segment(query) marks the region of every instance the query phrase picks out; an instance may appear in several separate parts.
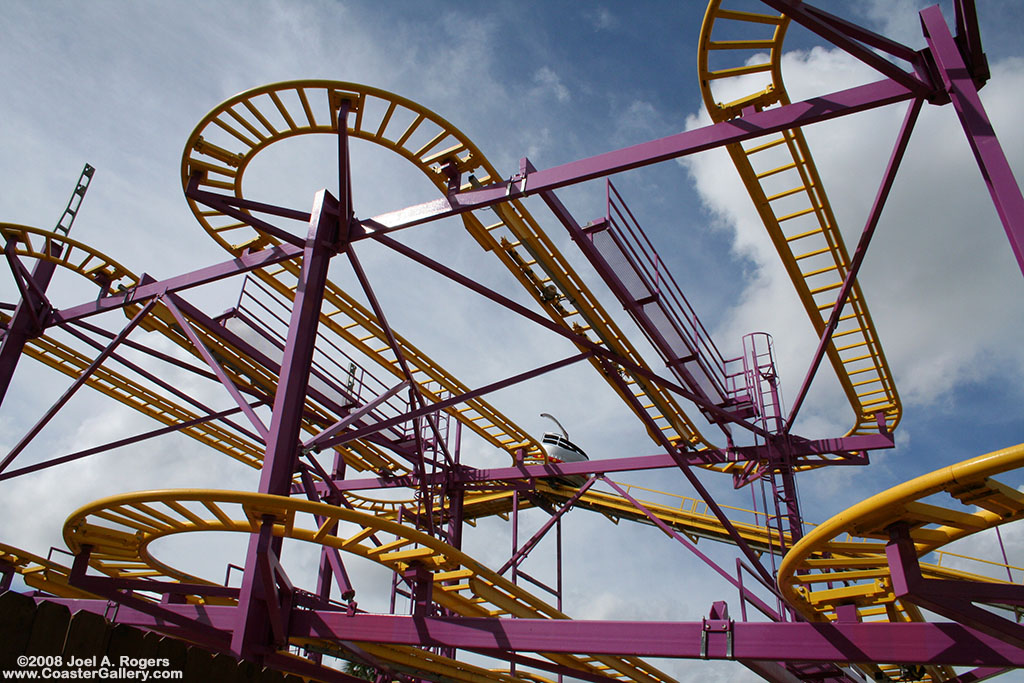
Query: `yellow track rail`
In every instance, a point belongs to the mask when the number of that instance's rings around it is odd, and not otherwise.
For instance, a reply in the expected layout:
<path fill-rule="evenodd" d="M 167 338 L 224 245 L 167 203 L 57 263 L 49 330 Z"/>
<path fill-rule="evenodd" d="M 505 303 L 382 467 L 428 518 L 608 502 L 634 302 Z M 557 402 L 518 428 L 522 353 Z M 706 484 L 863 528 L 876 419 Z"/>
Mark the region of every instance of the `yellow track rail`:
<path fill-rule="evenodd" d="M 434 602 L 463 616 L 568 619 L 566 615 L 456 549 L 425 533 L 373 515 L 300 499 L 242 492 L 186 489 L 123 494 L 97 501 L 74 512 L 64 524 L 64 540 L 76 555 L 85 544 L 92 547 L 90 566 L 108 576 L 122 578 L 168 578 L 175 581 L 206 582 L 155 559 L 148 550 L 151 543 L 159 538 L 196 531 L 257 532 L 263 519 L 274 518 L 274 535 L 332 547 L 372 560 L 401 573 L 417 564 L 432 572 Z M 548 660 L 613 680 L 649 683 L 674 680 L 638 658 L 560 654 L 546 654 Z M 395 539 L 376 546 L 372 541 L 376 534 Z"/>
<path fill-rule="evenodd" d="M 849 255 L 801 129 L 791 129 L 746 143 L 726 146 L 817 333 L 822 334 L 849 269 Z M 735 11 L 723 7 L 723 0 L 710 1 L 701 30 L 698 54 L 699 83 L 706 108 L 714 122 L 729 120 L 749 108 L 759 109 L 789 102 L 780 70 L 783 41 L 789 21 L 785 16 Z M 890 431 L 895 428 L 901 416 L 901 404 L 860 287 L 855 283 L 826 354 L 855 413 L 855 423 L 849 434 L 877 433 L 877 415 L 881 413 Z M 714 92 L 742 90 L 743 95 L 729 102 L 719 102 Z"/>
<path fill-rule="evenodd" d="M 351 102 L 348 135 L 389 148 L 416 165 L 442 193 L 447 191 L 448 180 L 441 167 L 454 163 L 462 174 L 482 184 L 498 182 L 502 179 L 473 143 L 446 120 L 410 101 L 388 92 L 352 83 L 318 80 L 305 80 L 263 86 L 232 97 L 206 116 L 189 138 L 182 163 L 182 183 L 186 187 L 192 174 L 201 174 L 200 187 L 243 195 L 242 183 L 245 170 L 259 152 L 275 142 L 300 135 L 337 133 L 337 110 L 343 100 Z M 463 217 L 467 229 L 483 248 L 494 253 L 554 320 L 596 341 L 642 367 L 648 367 L 521 203 L 514 201 L 495 209 L 498 221 L 486 225 L 473 213 Z M 398 377 L 398 363 L 371 315 L 333 284 L 328 286 L 328 300 L 336 310 L 328 316 L 336 332 Z M 703 438 L 670 394 L 641 378 L 629 376 L 626 383 L 644 413 L 670 441 L 683 445 L 702 446 Z M 232 254 L 273 244 L 274 239 L 229 216 L 205 208 L 190 200 L 194 214 L 210 235 Z M 510 451 L 529 443 L 534 455 L 539 454 L 533 441 L 483 402 L 469 402 L 456 416 L 488 440 Z M 456 394 L 461 387 L 452 385 L 448 375 L 403 339 L 400 346 L 415 370 Z M 286 296 L 294 287 L 294 269 L 288 265 L 291 277 L 287 285 L 274 275 L 266 280 Z"/>
<path fill-rule="evenodd" d="M 950 543 L 1003 524 L 1024 519 L 1024 494 L 991 478 L 997 475 L 1024 466 L 1024 443 L 934 471 L 882 492 L 844 511 L 806 534 L 783 559 L 778 572 L 778 583 L 786 599 L 808 619 L 818 621 L 835 619 L 838 606 L 855 603 L 862 620 L 899 622 L 924 620 L 919 608 L 895 598 L 885 548 L 889 538 L 888 527 L 901 522 L 909 527 L 918 557 L 923 558 Z M 986 577 L 921 562 L 923 577 L 1009 584 L 1008 580 Z M 929 669 L 933 681 L 951 677 L 949 669 Z M 975 506 L 974 512 L 964 506 Z"/>

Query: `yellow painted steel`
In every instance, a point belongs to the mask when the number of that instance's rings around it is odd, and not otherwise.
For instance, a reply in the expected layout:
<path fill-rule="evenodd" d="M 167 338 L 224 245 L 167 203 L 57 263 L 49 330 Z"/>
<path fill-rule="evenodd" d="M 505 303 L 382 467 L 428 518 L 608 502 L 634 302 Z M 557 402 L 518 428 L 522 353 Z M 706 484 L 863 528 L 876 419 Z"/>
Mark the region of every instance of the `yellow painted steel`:
<path fill-rule="evenodd" d="M 29 587 L 53 595 L 70 598 L 91 598 L 92 594 L 70 586 L 68 582 L 70 574 L 69 568 L 61 564 L 10 545 L 0 543 L 0 561 L 9 565 L 18 573 Z"/>
<path fill-rule="evenodd" d="M 906 523 L 919 558 L 926 558 L 948 544 L 1003 524 L 1024 519 L 1024 494 L 991 478 L 999 474 L 1024 467 L 1024 443 L 933 471 L 864 500 L 808 532 L 786 555 L 778 570 L 778 584 L 785 598 L 811 621 L 833 620 L 840 605 L 855 605 L 862 621 L 908 622 L 925 620 L 918 607 L 895 598 L 885 549 L 892 524 Z M 922 576 L 929 578 L 1008 584 L 1009 580 L 981 575 L 938 564 L 920 562 Z M 949 667 L 926 667 L 930 681 L 946 680 L 956 676 Z M 1024 572 L 1021 568 L 986 561 L 989 570 Z M 995 608 L 1013 609 L 1005 606 L 990 605 Z"/>
<path fill-rule="evenodd" d="M 201 189 L 228 190 L 241 198 L 244 171 L 260 151 L 278 141 L 301 135 L 337 133 L 337 110 L 344 99 L 350 103 L 349 136 L 388 148 L 415 164 L 443 194 L 448 187 L 444 166 L 452 163 L 469 182 L 463 188 L 502 181 L 480 150 L 448 121 L 409 100 L 382 90 L 348 82 L 305 80 L 268 85 L 238 94 L 205 116 L 189 138 L 181 165 L 183 187 L 196 175 Z M 648 367 L 519 200 L 496 208 L 497 222 L 486 225 L 472 212 L 462 217 L 467 229 L 483 248 L 494 253 L 554 320 L 602 344 L 641 367 Z M 676 444 L 702 448 L 707 444 L 673 397 L 666 391 L 644 379 L 626 374 L 629 397 L 609 378 L 609 383 L 624 397 L 657 426 L 650 433 L 656 441 L 659 432 Z M 331 283 L 327 298 L 336 309 L 328 318 L 346 321 L 335 330 L 367 356 L 400 377 L 398 364 L 377 323 L 357 302 Z M 483 401 L 471 401 L 453 415 L 494 444 L 509 451 L 527 445 L 532 456 L 541 455 L 536 443 Z M 205 208 L 190 199 L 194 214 L 210 235 L 231 253 L 274 244 L 274 238 L 219 212 Z M 401 348 L 415 370 L 456 395 L 463 387 L 403 338 Z M 291 271 L 288 285 L 276 274 L 260 273 L 281 294 L 291 295 L 294 267 L 286 265 Z"/>
<path fill-rule="evenodd" d="M 821 336 L 849 269 L 850 258 L 803 133 L 797 128 L 726 147 L 768 232 L 816 332 Z M 722 0 L 710 0 L 701 30 L 698 52 L 700 86 L 705 107 L 714 122 L 726 121 L 748 110 L 790 103 L 781 74 L 782 46 L 789 20 L 786 16 L 735 11 L 724 8 Z M 856 416 L 849 434 L 877 433 L 879 414 L 890 432 L 897 426 L 903 409 L 859 284 L 855 283 L 826 354 Z M 717 94 L 729 89 L 731 101 L 722 102 Z M 731 39 L 742 34 L 743 40 Z"/>
<path fill-rule="evenodd" d="M 113 294 L 130 291 L 139 284 L 139 278 L 131 271 L 102 252 L 62 234 L 24 225 L 0 223 L 0 235 L 14 246 L 15 253 L 21 257 L 53 262 L 60 267 L 83 276 Z M 166 395 L 107 366 L 97 368 L 86 382 L 88 386 L 168 426 L 187 423 L 204 417 L 201 413 L 183 405 L 179 398 Z M 225 370 L 239 386 L 253 388 L 258 395 L 271 396 L 276 383 L 276 377 L 259 364 L 197 326 L 195 330 L 206 346 L 222 361 Z M 212 421 L 184 427 L 178 431 L 251 467 L 260 468 L 265 445 Z M 72 378 L 78 378 L 93 362 L 93 358 L 48 334 L 27 340 L 25 354 Z M 409 469 L 379 447 L 369 442 L 359 441 L 347 445 L 341 450 L 348 464 L 358 471 L 369 470 L 397 475 L 407 474 Z M 150 331 L 158 331 L 194 355 L 199 355 L 164 305 L 159 304 L 140 326 Z M 303 428 L 311 434 L 331 424 L 335 418 L 312 402 Z M 139 310 L 139 305 L 125 307 L 129 317 Z M 0 322 L 6 324 L 11 316 L 0 311 Z"/>
<path fill-rule="evenodd" d="M 263 520 L 272 520 L 274 535 L 333 547 L 379 563 L 399 573 L 418 565 L 433 573 L 433 601 L 463 616 L 568 619 L 563 613 L 449 545 L 423 532 L 373 515 L 323 503 L 255 493 L 198 489 L 181 489 L 122 494 L 97 501 L 72 513 L 64 525 L 64 540 L 76 555 L 86 545 L 91 547 L 90 566 L 105 575 L 120 578 L 159 577 L 177 581 L 210 583 L 158 560 L 150 552 L 150 545 L 156 540 L 177 534 L 199 531 L 257 532 Z M 638 658 L 575 655 L 550 653 L 543 656 L 554 662 L 612 680 L 653 682 L 674 680 Z M 380 542 L 377 535 L 384 535 L 395 540 Z"/>

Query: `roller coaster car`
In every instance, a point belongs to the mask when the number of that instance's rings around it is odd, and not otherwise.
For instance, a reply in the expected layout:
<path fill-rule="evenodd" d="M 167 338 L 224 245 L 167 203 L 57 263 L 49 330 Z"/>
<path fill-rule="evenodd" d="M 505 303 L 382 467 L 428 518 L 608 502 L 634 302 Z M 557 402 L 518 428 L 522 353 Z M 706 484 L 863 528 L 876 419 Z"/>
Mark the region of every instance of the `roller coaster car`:
<path fill-rule="evenodd" d="M 543 435 L 541 443 L 549 461 L 556 464 L 570 462 L 588 461 L 589 459 L 585 452 L 568 438 L 568 434 L 557 420 L 547 413 L 543 413 L 541 417 L 547 417 L 556 423 L 562 431 L 562 434 L 547 432 Z M 574 486 L 582 486 L 587 478 L 579 474 L 574 476 L 554 477 L 552 480 Z"/>

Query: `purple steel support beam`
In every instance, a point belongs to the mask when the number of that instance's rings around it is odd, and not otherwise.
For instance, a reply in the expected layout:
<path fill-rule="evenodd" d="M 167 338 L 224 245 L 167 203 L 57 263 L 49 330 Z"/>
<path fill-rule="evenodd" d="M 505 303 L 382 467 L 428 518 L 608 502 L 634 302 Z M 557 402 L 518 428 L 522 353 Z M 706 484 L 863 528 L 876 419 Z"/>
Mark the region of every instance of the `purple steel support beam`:
<path fill-rule="evenodd" d="M 337 548 L 324 546 L 321 549 L 321 564 L 318 579 L 317 593 L 325 602 L 329 600 L 332 582 L 332 578 L 337 581 L 340 591 L 342 600 L 351 600 L 356 595 L 343 561 Z M 302 482 L 309 500 L 316 502 L 320 500 L 313 481 L 308 469 L 303 469 L 301 473 Z M 319 528 L 324 524 L 325 518 L 314 514 L 314 520 Z M 335 521 L 328 533 L 335 534 L 339 525 Z"/>
<path fill-rule="evenodd" d="M 358 422 L 364 417 L 401 391 L 409 386 L 409 381 L 405 380 L 375 397 L 307 440 L 301 446 L 307 450 L 321 448 L 322 442 Z"/>
<path fill-rule="evenodd" d="M 570 510 L 581 497 L 590 489 L 597 479 L 596 475 L 590 477 L 568 501 L 553 515 L 542 526 L 522 547 L 515 551 L 512 557 L 498 570 L 497 574 L 502 575 L 511 567 L 518 564 L 543 538 L 553 525 L 560 521 L 563 515 Z"/>
<path fill-rule="evenodd" d="M 956 39 L 962 54 L 969 65 L 975 84 L 980 88 L 991 77 L 986 56 L 983 52 L 975 0 L 954 0 L 954 4 L 957 33 Z"/>
<path fill-rule="evenodd" d="M 423 411 L 434 407 L 426 405 L 418 384 L 414 379 L 405 356 L 384 313 L 383 309 L 353 248 L 349 244 L 346 253 L 357 279 L 386 338 L 389 347 L 393 354 L 409 388 L 410 404 Z M 410 415 L 415 425 L 414 432 L 417 447 L 416 452 L 417 456 L 413 463 L 421 479 L 425 479 L 425 464 L 423 460 L 424 450 L 421 431 L 417 421 L 421 415 L 412 416 L 412 411 Z M 433 516 L 429 507 L 430 495 L 421 482 L 421 491 L 428 506 L 427 520 L 432 520 Z"/>
<path fill-rule="evenodd" d="M 831 312 L 810 365 L 787 418 L 783 432 L 789 433 L 824 356 L 832 341 L 832 335 L 838 325 L 840 317 L 853 287 L 892 187 L 922 105 L 922 100 L 916 98 L 910 104 L 892 152 L 882 181 L 850 263 L 847 274 Z"/>
<path fill-rule="evenodd" d="M 919 61 L 916 54 L 907 47 L 886 39 L 821 11 L 800 0 L 762 0 L 764 3 L 826 39 L 849 54 L 882 74 L 908 88 L 920 96 L 927 95 L 932 88 L 930 84 L 905 71 L 860 43 L 863 38 L 870 37 L 875 45 L 885 45 L 890 53 L 895 54 L 916 64 Z"/>
<path fill-rule="evenodd" d="M 774 621 L 780 621 L 782 616 L 746 588 L 739 579 L 728 573 L 708 556 L 698 549 L 694 542 L 680 534 L 612 480 L 603 479 L 620 495 L 631 503 L 634 507 L 645 515 L 652 523 L 666 534 L 680 543 L 733 586 L 738 589 L 742 597 L 753 604 L 759 610 Z M 771 580 L 767 581 L 762 577 L 752 573 L 755 579 L 764 586 L 773 592 L 777 590 Z"/>
<path fill-rule="evenodd" d="M 220 382 L 252 425 L 261 439 L 266 443 L 270 433 L 267 427 L 243 397 L 239 388 L 229 376 L 198 335 L 193 328 L 191 323 L 177 306 L 177 294 L 168 294 L 163 298 L 163 302 L 178 323 L 182 331 L 196 350 L 215 374 Z"/>
<path fill-rule="evenodd" d="M 430 618 L 358 614 L 352 617 L 334 612 L 319 614 L 298 613 L 293 617 L 292 634 L 400 644 L 528 652 L 556 652 L 684 658 L 828 662 L 865 661 L 982 666 L 1024 666 L 1024 650 L 956 623 L 794 623 L 734 622 L 730 631 L 705 635 L 703 622 L 597 621 L 545 619 Z M 727 654 L 731 632 L 732 654 Z M 707 652 L 702 658 L 702 640 Z"/>
<path fill-rule="evenodd" d="M 190 427 L 224 418 L 238 413 L 242 410 L 238 407 L 215 413 L 181 423 L 170 425 L 122 439 L 113 441 L 100 446 L 93 447 L 0 474 L 0 481 L 13 478 L 83 458 L 171 433 Z"/>
<path fill-rule="evenodd" d="M 628 388 L 618 373 L 609 369 L 606 373 L 619 387 L 621 393 L 632 406 L 636 415 L 641 416 L 641 420 L 674 460 L 679 468 L 712 513 L 722 525 L 734 543 L 748 559 L 766 585 L 774 586 L 774 579 L 761 562 L 760 557 L 741 536 L 738 531 L 698 478 L 681 452 L 671 444 L 658 426 L 642 408 L 637 399 Z"/>
<path fill-rule="evenodd" d="M 438 412 L 452 406 L 519 383 L 588 358 L 593 354 L 587 351 L 540 367 L 456 396 L 414 409 L 402 415 L 380 421 L 374 424 L 330 437 L 320 442 L 317 447 L 326 448 L 341 445 L 425 415 Z"/>
<path fill-rule="evenodd" d="M 120 343 L 141 321 L 151 310 L 156 302 L 148 302 L 129 322 L 122 330 L 74 381 L 72 384 L 17 444 L 0 463 L 0 472 L 4 471 L 10 464 L 53 417 L 73 396 L 87 381 L 106 358 L 110 356 Z"/>
<path fill-rule="evenodd" d="M 745 115 L 739 118 L 676 134 L 531 173 L 512 184 L 501 183 L 458 193 L 445 198 L 410 207 L 362 221 L 364 235 L 355 237 L 379 237 L 381 233 L 408 227 L 550 190 L 681 157 L 778 132 L 888 105 L 914 98 L 916 94 L 904 85 L 891 80 L 884 80 L 799 102 Z"/>
<path fill-rule="evenodd" d="M 147 380 L 167 391 L 179 399 L 208 414 L 213 414 L 213 410 L 186 392 L 115 352 L 110 357 Z M 155 358 L 166 361 L 208 379 L 219 380 L 214 372 L 207 372 L 128 339 L 124 339 L 121 344 L 143 352 Z M 100 351 L 105 347 L 76 328 L 82 326 L 112 340 L 115 335 L 92 325 L 81 321 L 77 321 L 73 324 L 59 323 L 60 328 Z M 268 403 L 268 395 L 243 386 L 240 390 L 256 398 L 250 407 Z M 260 440 L 259 436 L 232 421 L 224 420 L 225 423 L 245 436 L 254 440 Z"/>
<path fill-rule="evenodd" d="M 299 435 L 319 317 L 330 260 L 334 253 L 338 235 L 338 202 L 325 190 L 321 190 L 316 197 L 304 250 L 303 263 L 296 291 L 281 372 L 276 393 L 259 488 L 259 492 L 275 495 L 288 495 L 299 452 Z M 238 610 L 238 619 L 232 636 L 231 649 L 244 658 L 259 657 L 265 653 L 273 618 L 268 595 L 261 601 L 256 594 L 260 574 L 261 534 L 250 536 L 249 547 Z M 267 543 L 267 549 L 276 553 L 280 551 L 280 538 Z"/>
<path fill-rule="evenodd" d="M 706 459 L 701 453 L 687 453 L 674 456 L 668 454 L 594 460 L 571 463 L 550 463 L 534 465 L 520 465 L 506 468 L 478 469 L 462 466 L 445 475 L 453 482 L 468 485 L 481 482 L 512 481 L 526 479 L 597 474 L 624 471 L 637 471 L 678 467 L 678 458 L 684 458 L 689 465 L 699 466 L 706 463 Z M 857 435 L 843 438 L 809 441 L 798 441 L 792 444 L 794 457 L 800 455 L 818 454 L 849 450 L 867 450 L 893 447 L 892 437 L 887 435 Z M 317 489 L 322 493 L 330 487 L 341 491 L 416 486 L 419 482 L 411 476 L 356 479 L 317 484 Z M 768 457 L 763 453 L 764 446 L 729 449 L 740 459 L 760 460 Z M 430 484 L 438 483 L 441 478 L 430 476 Z"/>
<path fill-rule="evenodd" d="M 920 16 L 927 41 L 944 86 L 952 101 L 1007 235 L 1020 269 L 1024 274 L 1024 198 L 980 99 L 976 86 L 938 5 L 921 11 Z"/>
<path fill-rule="evenodd" d="M 1024 667 L 1024 650 L 957 623 L 859 623 L 806 623 L 734 622 L 732 626 L 732 656 L 727 655 L 727 632 L 704 637 L 704 622 L 606 621 L 547 619 L 504 619 L 469 617 L 421 617 L 361 614 L 325 610 L 294 612 L 291 625 L 291 636 L 348 641 L 365 641 L 429 647 L 442 646 L 493 652 L 555 652 L 701 659 L 701 640 L 707 643 L 706 659 L 827 662 L 866 661 L 984 667 Z M 176 631 L 169 614 L 224 633 L 232 626 L 233 606 L 177 604 L 161 605 L 138 600 L 119 609 L 116 622 L 168 632 Z M 68 606 L 72 610 L 104 614 L 108 609 L 107 600 L 39 598 Z"/>
<path fill-rule="evenodd" d="M 1017 584 L 998 584 L 940 579 L 924 579 L 921 573 L 914 542 L 905 522 L 889 527 L 890 541 L 885 548 L 892 578 L 893 591 L 895 596 L 1014 646 L 1024 652 L 1024 626 L 973 604 L 979 602 L 1005 605 L 1024 605 L 1024 586 Z M 991 662 L 978 662 L 985 665 Z"/>
<path fill-rule="evenodd" d="M 25 345 L 30 337 L 37 335 L 36 322 L 42 311 L 38 310 L 45 301 L 45 293 L 41 300 L 33 296 L 25 296 L 30 293 L 22 288 L 22 299 L 16 307 L 0 344 L 0 403 L 1 405 Z M 40 259 L 34 267 L 29 281 L 34 283 L 40 292 L 45 292 L 56 269 L 56 263 Z M 17 259 L 11 260 L 12 256 L 5 245 L 5 252 L 15 273 L 15 277 L 20 289 L 24 286 L 15 269 L 15 264 L 21 265 Z M 50 247 L 51 256 L 59 256 L 62 247 L 51 242 Z"/>
<path fill-rule="evenodd" d="M 185 192 L 186 196 L 238 220 L 283 242 L 300 247 L 304 244 L 301 238 L 268 222 L 258 218 L 225 202 L 223 196 L 213 193 L 205 192 L 197 190 L 202 174 L 193 174 L 189 180 L 189 184 Z M 251 205 L 255 203 L 245 202 Z"/>
<path fill-rule="evenodd" d="M 151 278 L 128 291 L 104 297 L 98 300 L 51 313 L 48 325 L 72 321 L 120 308 L 168 293 L 175 293 L 292 259 L 301 255 L 303 250 L 288 243 L 245 254 L 233 259 L 164 280 L 156 281 Z"/>
<path fill-rule="evenodd" d="M 763 430 L 725 411 L 708 401 L 706 397 L 698 395 L 643 368 L 609 351 L 606 347 L 583 336 L 468 278 L 416 251 L 384 235 L 378 235 L 375 239 L 403 255 L 535 323 L 565 338 L 579 347 L 615 362 L 632 372 L 657 383 L 693 402 L 725 421 L 732 422 L 763 436 L 769 436 Z"/>

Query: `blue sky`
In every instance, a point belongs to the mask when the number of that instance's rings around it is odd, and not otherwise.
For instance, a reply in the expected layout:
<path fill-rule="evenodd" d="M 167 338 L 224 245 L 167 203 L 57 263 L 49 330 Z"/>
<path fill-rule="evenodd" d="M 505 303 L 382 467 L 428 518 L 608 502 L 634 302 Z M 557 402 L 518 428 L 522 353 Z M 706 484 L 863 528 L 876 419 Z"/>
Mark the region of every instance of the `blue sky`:
<path fill-rule="evenodd" d="M 512 173 L 525 155 L 540 169 L 702 124 L 695 61 L 703 3 L 375 3 L 266 0 L 248 3 L 7 2 L 0 37 L 0 182 L 0 220 L 48 227 L 58 217 L 79 170 L 87 160 L 99 169 L 73 234 L 136 270 L 162 278 L 225 258 L 193 220 L 179 189 L 180 156 L 187 136 L 205 113 L 236 92 L 270 82 L 300 78 L 348 80 L 391 90 L 439 113 L 469 135 L 500 170 Z M 906 406 L 895 451 L 877 455 L 871 468 L 811 474 L 800 482 L 806 517 L 816 521 L 901 480 L 1022 440 L 1024 285 L 951 108 L 926 107 L 861 280 Z M 725 154 L 708 155 L 620 175 L 615 182 L 725 354 L 737 352 L 741 334 L 762 329 L 775 335 L 785 396 L 792 399 L 815 342 Z M 565 611 L 579 617 L 699 619 L 714 600 L 733 595 L 650 529 L 624 528 L 578 511 L 566 524 L 572 580 Z M 252 475 L 181 438 L 0 484 L 5 533 L 2 539 L 38 552 L 59 543 L 59 527 L 70 510 L 101 495 L 166 485 L 254 486 Z M 467 381 L 492 381 L 507 367 L 522 367 L 565 351 L 557 342 L 429 279 L 412 286 L 384 255 L 368 251 L 368 263 L 399 329 Z M 592 369 L 582 366 L 521 390 L 501 392 L 494 401 L 533 434 L 548 428 L 538 412 L 555 412 L 580 444 L 598 458 L 658 452 Z M 808 137 L 849 244 L 856 238 L 902 115 L 902 107 L 809 129 Z M 980 2 L 983 36 L 994 76 L 982 95 L 1016 172 L 1024 174 L 1024 135 L 1017 126 L 1024 83 L 1024 56 L 1018 43 L 1024 8 L 1009 0 Z M 331 183 L 331 149 L 301 141 L 253 168 L 252 187 L 275 200 L 308 207 L 315 189 Z M 28 462 L 148 428 L 147 422 L 105 403 L 80 397 L 23 458 Z M 793 27 L 783 74 L 794 100 L 867 81 L 873 74 Z M 369 216 L 429 198 L 421 181 L 384 154 L 355 148 L 356 213 Z M 10 445 L 65 386 L 64 380 L 25 362 L 0 412 L 0 444 Z M 501 268 L 450 226 L 431 226 L 406 238 L 496 287 L 510 284 Z M 916 14 L 924 2 L 830 2 L 829 9 L 917 47 L 923 46 Z M 805 408 L 799 430 L 811 436 L 839 436 L 853 420 L 826 375 Z M 595 183 L 559 192 L 581 222 L 603 215 L 603 185 Z M 681 476 L 662 473 L 618 477 L 688 495 Z M 672 666 L 675 675 L 735 679 L 731 666 Z M 233 287 L 206 292 L 196 301 L 216 314 L 232 303 Z M 749 492 L 732 493 L 728 482 L 704 477 L 725 502 L 745 505 Z M 587 268 L 553 220 L 543 223 L 570 258 Z M 1011 561 L 1024 564 L 1024 534 L 1009 529 Z M 500 565 L 507 550 L 476 540 L 483 558 Z M 68 282 L 55 284 L 57 301 L 74 302 L 82 291 Z M 480 447 L 472 452 L 482 465 L 498 461 Z M 2 297 L 12 301 L 16 291 L 6 277 Z"/>

